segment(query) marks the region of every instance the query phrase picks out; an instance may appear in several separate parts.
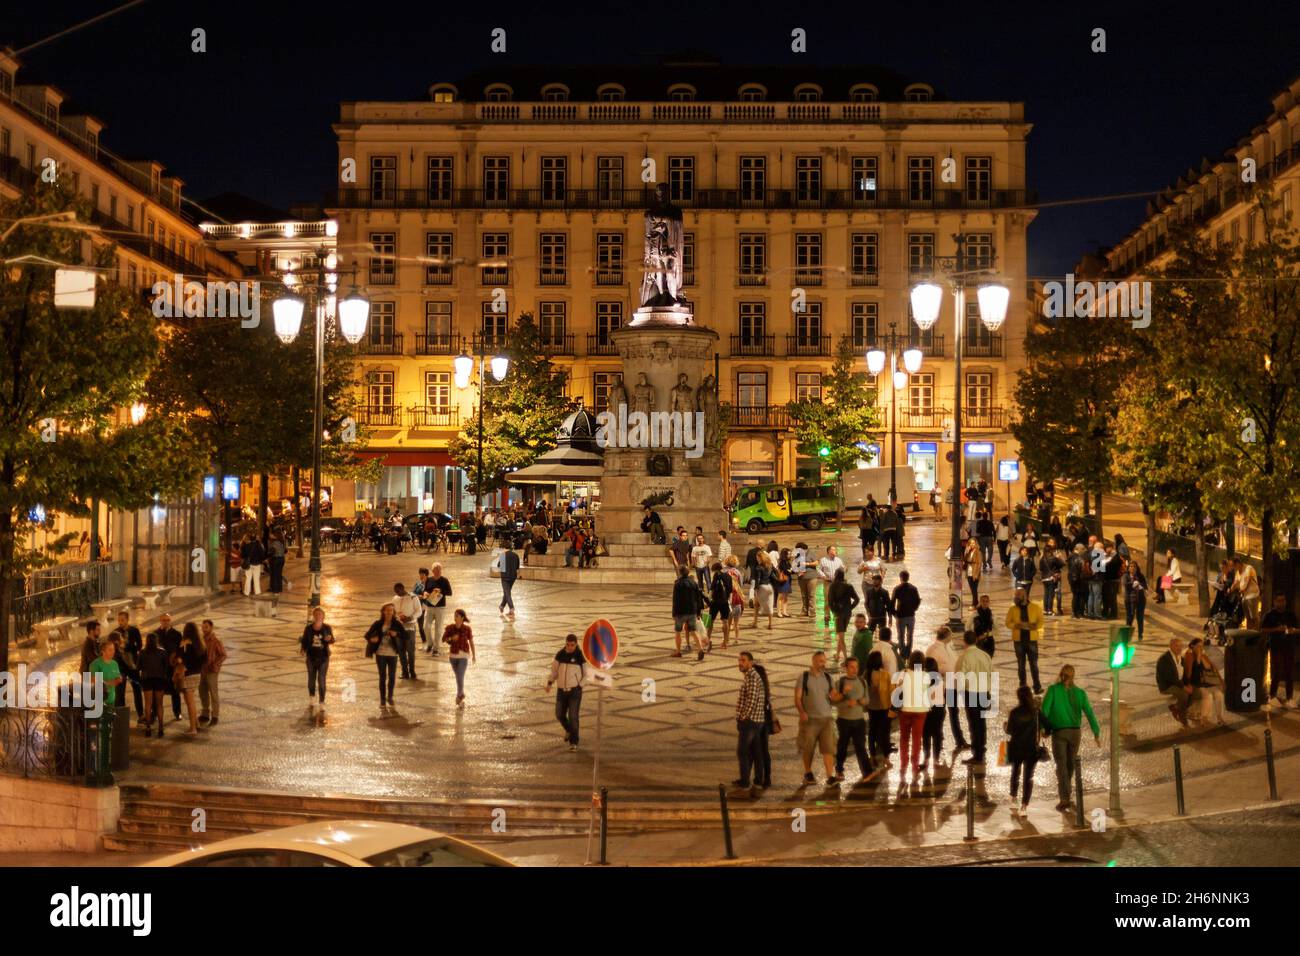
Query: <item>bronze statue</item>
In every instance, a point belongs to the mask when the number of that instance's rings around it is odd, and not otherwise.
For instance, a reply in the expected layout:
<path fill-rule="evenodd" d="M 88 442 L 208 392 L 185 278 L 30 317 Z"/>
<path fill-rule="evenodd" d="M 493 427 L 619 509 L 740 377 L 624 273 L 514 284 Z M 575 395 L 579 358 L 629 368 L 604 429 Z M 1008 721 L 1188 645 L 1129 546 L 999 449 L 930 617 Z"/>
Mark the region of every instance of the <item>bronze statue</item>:
<path fill-rule="evenodd" d="M 657 200 L 645 213 L 644 226 L 644 260 L 645 271 L 641 293 L 641 306 L 671 306 L 684 304 L 686 300 L 681 294 L 683 283 L 682 251 L 683 247 L 683 212 L 668 199 L 668 185 L 662 182 L 657 188 Z"/>

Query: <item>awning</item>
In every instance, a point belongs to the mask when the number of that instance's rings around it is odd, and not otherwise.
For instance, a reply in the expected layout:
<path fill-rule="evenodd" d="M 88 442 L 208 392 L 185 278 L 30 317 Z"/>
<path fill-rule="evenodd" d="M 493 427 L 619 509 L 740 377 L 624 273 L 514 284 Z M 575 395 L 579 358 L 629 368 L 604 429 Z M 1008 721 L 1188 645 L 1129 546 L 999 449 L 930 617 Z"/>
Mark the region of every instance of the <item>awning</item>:
<path fill-rule="evenodd" d="M 355 452 L 356 457 L 360 459 L 383 458 L 386 466 L 395 467 L 420 466 L 455 466 L 456 462 L 445 449 L 368 449 Z"/>
<path fill-rule="evenodd" d="M 592 464 L 549 462 L 540 461 L 534 464 L 510 473 L 506 476 L 507 484 L 523 484 L 550 485 L 562 481 L 599 482 L 603 472 L 603 467 L 599 462 Z"/>

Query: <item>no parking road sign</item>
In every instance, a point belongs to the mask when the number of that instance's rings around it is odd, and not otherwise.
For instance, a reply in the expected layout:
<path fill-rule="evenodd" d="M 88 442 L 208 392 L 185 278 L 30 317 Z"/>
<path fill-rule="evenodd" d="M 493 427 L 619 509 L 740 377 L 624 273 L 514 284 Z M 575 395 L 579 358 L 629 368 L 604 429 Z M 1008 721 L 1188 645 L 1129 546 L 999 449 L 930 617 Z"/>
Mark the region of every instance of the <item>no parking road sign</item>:
<path fill-rule="evenodd" d="M 598 619 L 591 624 L 585 633 L 582 645 L 584 656 L 593 667 L 603 670 L 608 670 L 614 665 L 618 651 L 618 639 L 613 625 L 605 619 Z"/>

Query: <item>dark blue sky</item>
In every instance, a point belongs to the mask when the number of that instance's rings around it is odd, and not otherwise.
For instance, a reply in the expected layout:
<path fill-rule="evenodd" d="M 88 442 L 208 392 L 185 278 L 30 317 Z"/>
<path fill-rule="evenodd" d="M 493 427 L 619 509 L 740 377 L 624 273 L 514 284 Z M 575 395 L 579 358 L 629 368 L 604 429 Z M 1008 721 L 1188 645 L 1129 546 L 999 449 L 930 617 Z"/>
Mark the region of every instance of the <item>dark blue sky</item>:
<path fill-rule="evenodd" d="M 148 0 L 135 8 L 24 55 L 27 77 L 54 83 L 70 95 L 69 110 L 93 112 L 109 125 L 104 144 L 124 157 L 155 157 L 186 182 L 190 198 L 236 190 L 281 208 L 294 200 L 318 200 L 333 183 L 335 148 L 330 126 L 343 99 L 424 99 L 429 84 L 497 64 L 648 62 L 665 53 L 692 47 L 737 64 L 878 64 L 932 84 L 957 100 L 1022 99 L 1034 128 L 1029 140 L 1029 182 L 1043 201 L 1161 189 L 1206 156 L 1214 160 L 1269 113 L 1269 97 L 1300 71 L 1300 23 L 1288 11 L 1164 2 L 1091 3 L 1087 5 L 916 2 L 825 5 L 717 0 L 688 2 L 539 2 L 529 5 L 417 2 L 302 4 L 271 0 Z M 1119 240 L 1141 220 L 1143 199 L 1042 210 L 1030 232 L 1030 271 L 1037 276 L 1060 275 L 1090 249 Z M 9 3 L 0 13 L 0 42 L 16 49 L 117 5 L 117 0 Z M 490 29 L 508 30 L 508 54 L 494 56 L 488 49 Z M 808 31 L 808 53 L 790 52 L 790 29 Z M 1092 28 L 1106 29 L 1108 53 L 1089 50 Z M 207 30 L 207 53 L 191 53 L 191 29 Z"/>

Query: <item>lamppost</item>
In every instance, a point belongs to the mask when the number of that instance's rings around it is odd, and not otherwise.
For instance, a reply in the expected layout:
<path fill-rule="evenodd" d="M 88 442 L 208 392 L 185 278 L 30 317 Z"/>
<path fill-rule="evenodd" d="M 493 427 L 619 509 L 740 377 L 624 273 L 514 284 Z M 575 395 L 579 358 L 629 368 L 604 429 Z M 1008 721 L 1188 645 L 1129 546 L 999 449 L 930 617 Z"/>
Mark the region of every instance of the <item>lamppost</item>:
<path fill-rule="evenodd" d="M 950 586 L 949 597 L 950 627 L 962 627 L 961 579 L 963 574 L 960 531 L 964 516 L 960 504 L 960 489 L 964 487 L 961 437 L 963 385 L 961 375 L 962 343 L 966 306 L 966 286 L 969 281 L 983 279 L 976 289 L 981 320 L 991 332 L 997 331 L 1005 321 L 1010 293 L 1006 286 L 996 281 L 991 267 L 970 268 L 964 252 L 964 234 L 955 234 L 956 256 L 934 258 L 934 276 L 949 285 L 954 301 L 954 358 L 955 364 L 952 496 L 952 515 L 950 545 Z M 932 328 L 938 319 L 943 295 L 943 286 L 932 280 L 912 286 L 910 297 L 914 320 L 923 332 Z"/>
<path fill-rule="evenodd" d="M 483 455 L 484 439 L 483 402 L 485 386 L 484 377 L 484 368 L 489 362 L 486 355 L 487 339 L 485 335 L 478 335 L 478 363 L 479 379 L 478 384 L 477 441 L 476 504 L 481 510 L 483 499 Z M 476 361 L 471 355 L 464 351 L 453 361 L 456 386 L 460 389 L 466 389 Z M 507 356 L 498 353 L 489 360 L 493 377 L 497 382 L 502 381 L 508 372 L 509 360 Z"/>
<path fill-rule="evenodd" d="M 903 369 L 898 369 L 899 341 L 896 331 L 897 322 L 891 322 L 889 334 L 885 341 L 886 349 L 874 348 L 868 351 L 866 357 L 869 373 L 877 376 L 883 371 L 887 357 L 892 371 L 891 380 L 890 459 L 891 483 L 889 491 L 889 502 L 891 506 L 897 504 L 896 472 L 897 440 L 896 420 L 897 416 L 897 393 L 907 386 L 909 374 L 914 374 L 920 370 L 922 363 L 922 353 L 919 348 L 911 347 L 902 351 Z"/>
<path fill-rule="evenodd" d="M 310 302 L 315 318 L 314 385 L 312 460 L 311 545 L 309 563 L 311 586 L 309 609 L 320 605 L 321 554 L 320 549 L 321 473 L 324 403 L 324 351 L 327 304 L 336 299 L 337 279 L 335 254 L 323 247 L 317 251 L 318 268 L 301 273 L 286 275 L 284 281 L 286 291 L 272 303 L 275 332 L 285 344 L 294 341 L 299 333 L 305 308 Z M 348 343 L 357 344 L 366 333 L 370 303 L 356 285 L 354 271 L 352 288 L 347 296 L 337 302 L 334 309 L 339 330 Z M 303 295 L 288 291 L 301 284 Z"/>

